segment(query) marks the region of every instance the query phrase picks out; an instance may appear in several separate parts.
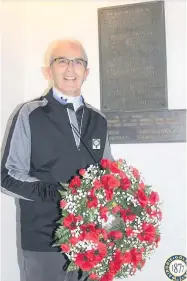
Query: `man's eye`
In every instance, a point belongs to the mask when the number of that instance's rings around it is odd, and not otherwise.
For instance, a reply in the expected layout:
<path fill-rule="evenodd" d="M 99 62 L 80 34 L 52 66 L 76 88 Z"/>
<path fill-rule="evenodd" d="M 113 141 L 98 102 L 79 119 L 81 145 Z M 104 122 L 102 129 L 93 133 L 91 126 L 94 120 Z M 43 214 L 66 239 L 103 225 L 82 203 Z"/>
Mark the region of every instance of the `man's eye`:
<path fill-rule="evenodd" d="M 83 61 L 81 60 L 75 60 L 75 63 L 78 65 L 83 65 Z"/>
<path fill-rule="evenodd" d="M 57 61 L 59 62 L 57 63 L 62 64 L 67 64 L 67 60 L 65 59 L 61 59 Z"/>

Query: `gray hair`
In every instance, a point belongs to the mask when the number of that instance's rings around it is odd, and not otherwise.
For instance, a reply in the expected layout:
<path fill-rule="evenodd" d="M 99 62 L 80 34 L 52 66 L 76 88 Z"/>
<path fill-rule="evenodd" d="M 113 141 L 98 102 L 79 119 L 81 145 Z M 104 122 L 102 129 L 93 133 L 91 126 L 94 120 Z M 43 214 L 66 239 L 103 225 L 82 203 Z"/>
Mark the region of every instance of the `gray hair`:
<path fill-rule="evenodd" d="M 54 49 L 56 49 L 59 45 L 68 43 L 72 43 L 75 44 L 81 48 L 83 52 L 84 59 L 88 62 L 88 57 L 86 52 L 81 42 L 77 40 L 73 39 L 59 39 L 61 40 L 56 40 L 51 43 L 48 47 L 44 57 L 44 64 L 45 66 L 49 66 L 51 63 L 53 59 L 53 53 Z"/>

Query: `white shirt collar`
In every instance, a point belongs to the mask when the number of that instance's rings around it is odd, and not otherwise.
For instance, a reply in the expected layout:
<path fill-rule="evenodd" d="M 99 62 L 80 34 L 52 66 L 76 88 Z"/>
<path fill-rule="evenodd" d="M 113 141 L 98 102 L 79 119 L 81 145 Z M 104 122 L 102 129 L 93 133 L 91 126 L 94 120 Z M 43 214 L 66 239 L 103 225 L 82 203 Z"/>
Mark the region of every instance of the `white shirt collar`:
<path fill-rule="evenodd" d="M 55 87 L 53 87 L 53 97 L 58 101 L 63 104 L 70 103 L 72 103 L 74 107 L 74 109 L 76 112 L 78 108 L 82 105 L 83 105 L 83 99 L 81 95 L 79 96 L 74 97 L 68 96 L 62 93 Z"/>

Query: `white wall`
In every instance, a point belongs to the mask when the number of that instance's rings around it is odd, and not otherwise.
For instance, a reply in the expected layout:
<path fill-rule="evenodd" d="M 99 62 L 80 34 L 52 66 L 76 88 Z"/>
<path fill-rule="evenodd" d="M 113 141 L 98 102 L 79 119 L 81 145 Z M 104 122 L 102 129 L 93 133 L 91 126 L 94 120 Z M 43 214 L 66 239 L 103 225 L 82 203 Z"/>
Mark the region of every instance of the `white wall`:
<path fill-rule="evenodd" d="M 45 50 L 50 41 L 62 37 L 73 37 L 82 41 L 88 52 L 91 73 L 83 89 L 83 94 L 88 102 L 99 108 L 100 104 L 99 81 L 98 25 L 97 20 L 97 8 L 139 2 L 131 0 L 115 0 L 101 1 L 97 0 L 73 1 L 32 1 L 11 1 L 3 1 L 3 19 L 2 54 L 2 88 L 1 99 L 2 103 L 1 110 L 1 133 L 3 137 L 7 119 L 17 104 L 27 100 L 41 95 L 47 86 L 47 82 L 43 78 L 40 69 L 42 65 L 42 57 Z M 112 150 L 115 157 L 126 158 L 130 164 L 134 165 L 140 169 L 149 183 L 155 186 L 164 202 L 163 212 L 164 216 L 162 231 L 162 239 L 160 245 L 155 254 L 145 267 L 143 272 L 128 280 L 137 281 L 169 281 L 164 272 L 164 264 L 167 258 L 174 254 L 185 254 L 186 244 L 186 234 L 185 195 L 186 191 L 185 168 L 185 144 L 179 143 L 171 143 L 169 144 L 140 144 L 112 145 Z M 168 81 L 169 109 L 184 108 L 186 91 L 185 76 L 186 71 L 185 67 L 186 45 L 185 21 L 186 13 L 185 0 L 166 0 L 165 6 L 166 14 L 166 33 L 167 47 Z M 1 206 L 2 216 L 1 227 L 2 235 L 1 244 L 2 250 L 1 254 L 2 260 L 2 281 L 19 281 L 19 271 L 17 263 L 15 207 L 13 199 L 2 194 Z"/>

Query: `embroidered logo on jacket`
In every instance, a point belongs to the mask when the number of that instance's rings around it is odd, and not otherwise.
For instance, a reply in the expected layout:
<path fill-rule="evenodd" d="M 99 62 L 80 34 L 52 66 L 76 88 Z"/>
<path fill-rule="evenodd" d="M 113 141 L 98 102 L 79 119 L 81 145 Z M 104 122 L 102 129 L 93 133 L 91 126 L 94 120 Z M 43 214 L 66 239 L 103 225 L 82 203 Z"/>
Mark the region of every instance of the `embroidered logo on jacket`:
<path fill-rule="evenodd" d="M 99 150 L 100 149 L 100 145 L 101 141 L 100 139 L 92 139 L 92 149 Z"/>

